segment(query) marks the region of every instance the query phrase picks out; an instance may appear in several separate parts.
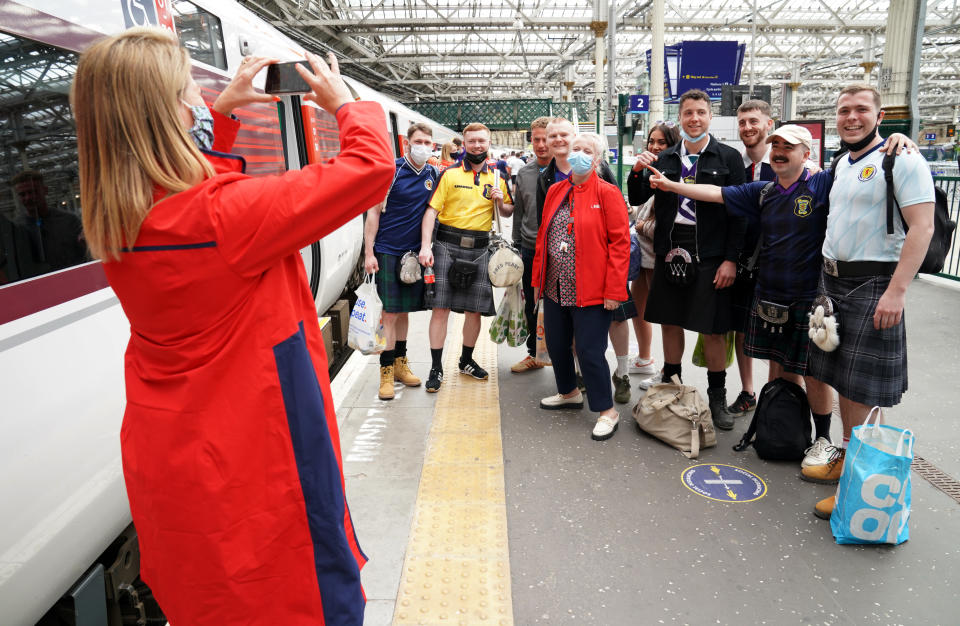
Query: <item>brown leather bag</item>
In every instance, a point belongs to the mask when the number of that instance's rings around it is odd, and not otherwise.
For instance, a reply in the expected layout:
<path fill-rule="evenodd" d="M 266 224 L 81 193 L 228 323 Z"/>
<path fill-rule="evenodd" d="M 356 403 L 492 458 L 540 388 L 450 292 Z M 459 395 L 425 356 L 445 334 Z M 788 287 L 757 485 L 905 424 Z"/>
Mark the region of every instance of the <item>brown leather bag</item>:
<path fill-rule="evenodd" d="M 708 404 L 695 387 L 681 384 L 678 377 L 674 376 L 671 383 L 658 383 L 651 386 L 646 394 L 634 408 L 633 413 L 635 419 L 642 430 L 677 449 L 689 459 L 697 458 L 701 449 L 716 446 L 716 435 Z"/>

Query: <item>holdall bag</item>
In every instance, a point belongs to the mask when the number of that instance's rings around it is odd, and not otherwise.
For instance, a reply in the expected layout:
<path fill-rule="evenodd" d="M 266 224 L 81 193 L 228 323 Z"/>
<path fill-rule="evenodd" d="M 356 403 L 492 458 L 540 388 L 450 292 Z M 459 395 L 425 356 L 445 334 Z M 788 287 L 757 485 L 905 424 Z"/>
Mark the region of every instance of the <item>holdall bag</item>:
<path fill-rule="evenodd" d="M 716 446 L 716 434 L 709 407 L 707 403 L 695 387 L 682 384 L 675 375 L 670 383 L 656 383 L 649 388 L 646 394 L 633 409 L 633 415 L 639 427 L 644 431 L 677 449 L 689 459 L 697 459 L 701 449 Z"/>
<path fill-rule="evenodd" d="M 765 384 L 761 390 L 750 426 L 738 444 L 732 448 L 736 451 L 743 451 L 752 444 L 759 457 L 766 460 L 778 460 L 795 461 L 804 459 L 806 449 L 811 445 L 811 424 L 810 409 L 807 397 L 802 387 L 781 377 Z"/>
<path fill-rule="evenodd" d="M 837 544 L 899 544 L 909 539 L 908 523 L 911 504 L 911 467 L 913 456 L 914 436 L 910 430 L 879 424 L 880 407 L 874 407 L 862 425 L 853 428 L 837 490 L 836 503 L 830 520 L 832 531 Z"/>

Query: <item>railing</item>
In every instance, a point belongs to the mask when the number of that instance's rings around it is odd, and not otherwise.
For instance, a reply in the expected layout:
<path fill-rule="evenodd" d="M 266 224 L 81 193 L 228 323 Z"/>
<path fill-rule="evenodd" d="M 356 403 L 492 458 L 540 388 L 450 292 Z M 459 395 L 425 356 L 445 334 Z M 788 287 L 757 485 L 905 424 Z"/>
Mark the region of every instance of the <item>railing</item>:
<path fill-rule="evenodd" d="M 934 176 L 934 183 L 945 191 L 948 199 L 948 208 L 951 219 L 960 222 L 960 176 Z M 956 230 L 953 235 L 950 249 L 945 262 L 943 270 L 938 276 L 960 281 L 960 246 L 958 246 L 958 238 Z"/>
<path fill-rule="evenodd" d="M 517 100 L 464 101 L 460 102 L 422 102 L 406 103 L 407 106 L 443 125 L 461 132 L 463 127 L 472 122 L 481 122 L 493 130 L 528 130 L 533 120 L 541 116 L 573 118 L 573 106 L 577 107 L 578 118 L 581 122 L 589 121 L 589 104 L 585 102 L 553 102 L 548 99 L 523 99 Z"/>

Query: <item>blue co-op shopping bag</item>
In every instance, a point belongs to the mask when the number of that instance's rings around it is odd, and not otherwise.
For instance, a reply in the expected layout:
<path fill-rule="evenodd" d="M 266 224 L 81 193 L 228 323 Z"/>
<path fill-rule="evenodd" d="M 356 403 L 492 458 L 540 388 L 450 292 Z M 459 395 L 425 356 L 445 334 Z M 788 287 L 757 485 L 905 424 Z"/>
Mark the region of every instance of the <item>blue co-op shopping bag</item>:
<path fill-rule="evenodd" d="M 879 424 L 880 408 L 875 406 L 862 425 L 853 429 L 847 450 L 842 473 L 838 486 L 836 504 L 830 521 L 833 534 L 838 544 L 900 544 L 909 538 L 908 524 L 911 502 L 911 468 L 914 438 L 911 431 Z M 877 418 L 871 423 L 874 414 Z"/>

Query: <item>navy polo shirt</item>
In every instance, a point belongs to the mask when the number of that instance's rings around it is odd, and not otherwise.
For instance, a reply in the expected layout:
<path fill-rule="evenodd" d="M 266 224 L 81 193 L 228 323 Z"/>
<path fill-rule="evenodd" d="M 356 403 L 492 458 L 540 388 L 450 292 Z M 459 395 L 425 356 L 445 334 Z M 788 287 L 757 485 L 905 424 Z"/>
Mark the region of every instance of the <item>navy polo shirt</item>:
<path fill-rule="evenodd" d="M 396 170 L 394 180 L 388 193 L 385 210 L 380 215 L 379 229 L 374 242 L 374 252 L 401 255 L 411 250 L 418 251 L 421 244 L 421 227 L 423 216 L 440 174 L 434 166 L 426 164 L 418 171 L 404 158 L 398 158 L 396 162 Z"/>
<path fill-rule="evenodd" d="M 761 246 L 758 268 L 756 293 L 759 297 L 783 304 L 812 298 L 816 295 L 822 264 L 822 246 L 825 234 L 830 190 L 833 180 L 829 172 L 821 172 L 811 177 L 806 169 L 801 179 L 786 189 L 775 183 L 760 206 L 761 192 L 768 182 L 760 181 L 722 188 L 723 199 L 728 212 L 755 222 L 759 221 Z"/>

